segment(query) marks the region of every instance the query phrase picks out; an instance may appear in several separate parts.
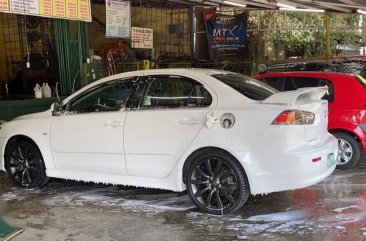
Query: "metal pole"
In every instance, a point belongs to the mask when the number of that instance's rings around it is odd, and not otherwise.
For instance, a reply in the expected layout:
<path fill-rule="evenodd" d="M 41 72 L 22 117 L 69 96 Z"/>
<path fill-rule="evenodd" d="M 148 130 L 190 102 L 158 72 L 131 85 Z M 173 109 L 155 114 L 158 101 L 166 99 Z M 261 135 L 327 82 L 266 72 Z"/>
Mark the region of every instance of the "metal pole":
<path fill-rule="evenodd" d="M 81 25 L 81 21 L 77 21 L 77 31 L 78 45 L 79 63 L 79 67 L 80 81 L 78 86 L 80 89 L 83 85 L 83 74 L 84 76 L 83 67 L 83 58 L 84 60 L 83 51 L 83 45 L 86 49 L 87 46 L 84 46 L 82 40 L 82 34 Z"/>
<path fill-rule="evenodd" d="M 331 56 L 331 46 L 330 29 L 330 13 L 326 12 L 325 14 L 326 20 L 326 58 L 329 60 Z"/>
<path fill-rule="evenodd" d="M 196 29 L 195 12 L 195 8 L 192 4 L 189 6 L 190 18 L 190 40 L 191 58 L 197 57 L 196 56 Z"/>
<path fill-rule="evenodd" d="M 22 16 L 18 15 L 17 18 L 19 38 L 20 48 L 20 54 L 21 56 L 20 61 L 21 67 L 22 81 L 23 93 L 25 94 L 27 91 L 27 80 L 25 72 L 25 62 L 26 62 L 24 58 L 24 50 L 23 34 L 25 34 L 25 36 L 24 37 L 27 38 L 26 34 L 27 34 L 23 29 L 26 23 L 26 20 L 24 15 Z M 27 51 L 27 59 L 29 53 Z M 22 21 L 23 21 L 24 26 L 22 24 Z"/>
<path fill-rule="evenodd" d="M 65 65 L 66 75 L 66 82 L 65 80 L 66 85 L 66 89 L 67 95 L 71 94 L 73 78 L 73 74 L 70 72 L 72 71 L 70 61 L 70 46 L 69 41 L 70 43 L 69 32 L 69 20 L 61 20 L 63 24 L 63 36 L 64 42 L 63 40 L 64 46 Z"/>

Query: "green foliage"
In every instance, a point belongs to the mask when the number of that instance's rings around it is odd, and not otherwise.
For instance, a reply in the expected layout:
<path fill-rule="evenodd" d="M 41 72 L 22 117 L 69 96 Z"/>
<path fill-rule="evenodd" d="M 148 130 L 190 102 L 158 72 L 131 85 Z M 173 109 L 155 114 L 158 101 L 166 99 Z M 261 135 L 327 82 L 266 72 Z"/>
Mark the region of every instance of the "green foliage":
<path fill-rule="evenodd" d="M 291 12 L 269 11 L 251 11 L 249 15 L 248 26 L 250 39 L 255 44 L 250 44 L 252 55 L 255 59 L 260 59 L 264 56 L 271 56 L 275 58 L 281 53 L 277 52 L 281 50 L 286 57 L 293 56 L 299 56 L 303 57 L 314 56 L 324 56 L 326 47 L 326 19 L 324 13 L 311 13 Z M 330 19 L 331 33 L 331 50 L 333 55 L 337 55 L 337 45 L 341 44 L 349 46 L 360 46 L 360 34 L 357 29 L 359 22 L 359 17 L 355 14 L 331 14 Z"/>

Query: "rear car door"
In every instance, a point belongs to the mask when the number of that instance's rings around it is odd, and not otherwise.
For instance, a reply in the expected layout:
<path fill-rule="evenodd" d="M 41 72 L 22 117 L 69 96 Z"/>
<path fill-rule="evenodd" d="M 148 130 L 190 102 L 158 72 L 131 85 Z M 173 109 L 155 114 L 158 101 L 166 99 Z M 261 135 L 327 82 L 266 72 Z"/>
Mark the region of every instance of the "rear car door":
<path fill-rule="evenodd" d="M 134 106 L 128 113 L 125 124 L 124 137 L 126 162 L 128 174 L 135 176 L 158 177 L 164 177 L 168 175 L 193 141 L 204 124 L 205 117 L 212 102 L 212 96 L 208 90 L 199 82 L 182 76 L 162 75 L 157 76 L 148 76 L 143 87 L 140 85 L 135 95 L 141 97 L 138 101 L 134 100 Z"/>

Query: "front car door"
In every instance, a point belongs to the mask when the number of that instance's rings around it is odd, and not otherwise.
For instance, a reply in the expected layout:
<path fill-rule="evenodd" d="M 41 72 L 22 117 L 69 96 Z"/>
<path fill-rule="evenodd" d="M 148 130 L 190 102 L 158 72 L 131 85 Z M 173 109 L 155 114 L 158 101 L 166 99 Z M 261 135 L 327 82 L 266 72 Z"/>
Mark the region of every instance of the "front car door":
<path fill-rule="evenodd" d="M 204 124 L 205 118 L 212 101 L 212 96 L 206 88 L 200 83 L 192 79 L 180 76 L 161 75 L 157 76 L 147 76 L 144 85 L 140 85 L 140 90 L 135 94 L 141 96 L 140 101 L 135 101 L 135 105 L 128 113 L 125 124 L 125 151 L 127 170 L 129 175 L 137 176 L 156 177 L 164 177 L 168 175 L 182 156 L 187 148 L 192 142 Z"/>
<path fill-rule="evenodd" d="M 67 105 L 63 114 L 55 118 L 51 127 L 51 142 L 54 162 L 57 169 L 66 171 L 115 174 L 125 174 L 126 170 L 123 146 L 123 126 L 126 116 L 125 105 L 132 91 L 136 78 L 130 78 L 104 83 L 97 86 L 83 93 L 70 101 Z"/>

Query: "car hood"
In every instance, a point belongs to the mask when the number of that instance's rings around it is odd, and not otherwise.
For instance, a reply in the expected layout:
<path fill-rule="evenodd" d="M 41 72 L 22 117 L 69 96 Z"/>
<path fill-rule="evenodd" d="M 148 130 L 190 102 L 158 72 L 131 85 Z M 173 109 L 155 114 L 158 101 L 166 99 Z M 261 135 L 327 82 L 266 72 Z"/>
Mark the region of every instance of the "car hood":
<path fill-rule="evenodd" d="M 47 117 L 52 116 L 52 114 L 51 110 L 47 110 L 47 111 L 35 113 L 24 115 L 14 118 L 13 120 L 20 120 L 31 119 Z"/>
<path fill-rule="evenodd" d="M 328 90 L 328 86 L 323 86 L 321 87 L 302 88 L 292 91 L 290 91 L 280 92 L 272 95 L 263 101 L 262 103 L 271 104 L 279 104 L 294 105 L 297 103 L 302 103 L 307 102 L 313 100 L 318 100 L 322 98 Z"/>

